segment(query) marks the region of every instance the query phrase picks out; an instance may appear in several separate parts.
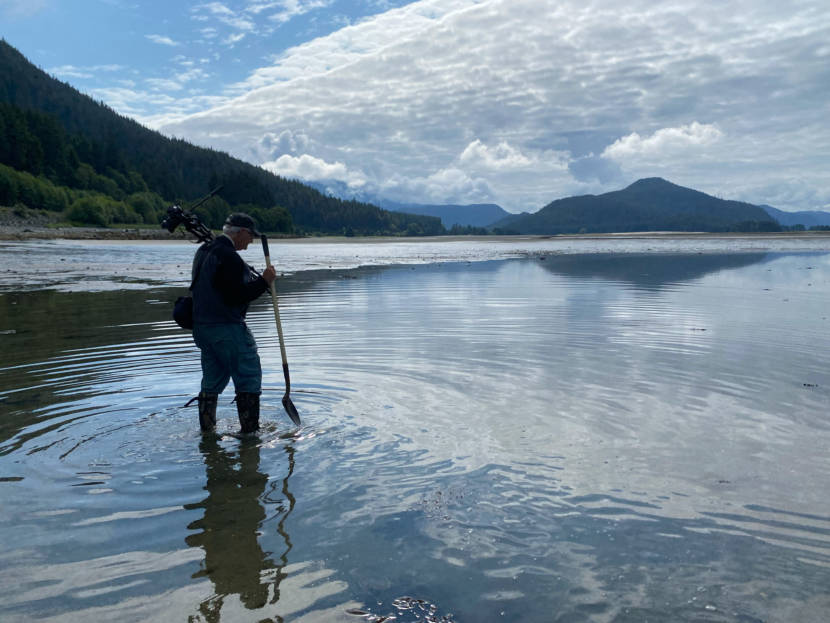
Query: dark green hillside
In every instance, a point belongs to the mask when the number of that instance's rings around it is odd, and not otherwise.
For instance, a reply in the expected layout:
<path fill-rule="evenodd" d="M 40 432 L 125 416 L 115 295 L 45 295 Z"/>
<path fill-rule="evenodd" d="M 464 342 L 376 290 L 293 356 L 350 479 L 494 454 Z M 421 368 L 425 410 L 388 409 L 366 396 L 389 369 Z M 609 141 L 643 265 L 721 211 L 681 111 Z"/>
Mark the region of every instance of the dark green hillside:
<path fill-rule="evenodd" d="M 74 221 L 103 223 L 124 222 L 158 222 L 159 210 L 171 202 L 188 202 L 207 194 L 214 186 L 224 185 L 219 199 L 212 199 L 201 213 L 214 228 L 227 210 L 245 206 L 272 231 L 317 232 L 331 234 L 404 234 L 415 235 L 444 233 L 439 219 L 389 212 L 369 204 L 328 197 L 303 184 L 280 177 L 218 151 L 197 147 L 179 139 L 170 139 L 123 116 L 41 71 L 5 41 L 0 40 L 0 166 L 0 205 L 24 204 L 29 207 L 64 212 Z"/>
<path fill-rule="evenodd" d="M 718 199 L 704 193 L 676 185 L 660 178 L 648 178 L 637 181 L 625 189 L 604 194 L 569 197 L 554 201 L 535 213 L 510 218 L 496 225 L 524 234 L 591 233 L 646 231 L 701 231 L 712 232 L 735 231 L 776 231 L 781 229 L 762 208 L 748 203 Z"/>

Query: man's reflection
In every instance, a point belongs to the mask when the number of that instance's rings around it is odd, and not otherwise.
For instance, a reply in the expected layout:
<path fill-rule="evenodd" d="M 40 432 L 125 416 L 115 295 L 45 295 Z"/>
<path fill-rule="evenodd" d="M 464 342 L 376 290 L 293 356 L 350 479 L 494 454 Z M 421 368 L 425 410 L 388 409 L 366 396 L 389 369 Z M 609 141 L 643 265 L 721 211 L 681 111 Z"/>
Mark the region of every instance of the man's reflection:
<path fill-rule="evenodd" d="M 206 620 L 212 622 L 219 621 L 224 600 L 228 595 L 237 595 L 246 609 L 259 609 L 266 605 L 269 595 L 269 585 L 273 584 L 273 604 L 278 600 L 280 583 L 284 576 L 282 569 L 287 562 L 287 554 L 291 547 L 290 540 L 285 530 L 285 521 L 294 504 L 294 499 L 286 487 L 293 468 L 293 448 L 289 441 L 286 448 L 289 460 L 288 472 L 282 483 L 282 503 L 276 508 L 281 518 L 276 529 L 287 544 L 277 564 L 263 552 L 258 539 L 259 531 L 266 518 L 266 511 L 261 502 L 272 496 L 265 494 L 269 476 L 260 472 L 260 449 L 256 440 L 242 440 L 235 452 L 223 449 L 215 436 L 204 436 L 199 447 L 205 461 L 207 497 L 201 502 L 185 506 L 189 509 L 204 508 L 204 517 L 189 524 L 188 528 L 202 531 L 187 536 L 186 541 L 189 546 L 202 548 L 205 552 L 204 567 L 194 577 L 209 577 L 214 586 L 215 595 L 200 604 L 199 611 Z"/>

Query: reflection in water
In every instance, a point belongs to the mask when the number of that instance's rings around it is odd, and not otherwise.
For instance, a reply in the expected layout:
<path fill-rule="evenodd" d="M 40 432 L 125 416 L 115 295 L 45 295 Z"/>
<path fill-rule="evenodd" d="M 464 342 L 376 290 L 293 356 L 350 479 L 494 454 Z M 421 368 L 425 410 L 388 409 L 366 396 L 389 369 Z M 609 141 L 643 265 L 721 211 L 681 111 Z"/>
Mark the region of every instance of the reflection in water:
<path fill-rule="evenodd" d="M 269 301 L 256 302 L 249 315 L 265 369 L 264 420 L 271 425 L 259 443 L 202 439 L 184 403 L 198 384 L 198 358 L 190 336 L 171 325 L 168 307 L 179 291 L 159 289 L 102 294 L 46 292 L 0 294 L 0 543 L 0 620 L 140 620 L 356 622 L 395 615 L 397 623 L 453 614 L 457 621 L 824 621 L 830 608 L 830 508 L 826 494 L 830 473 L 827 372 L 830 368 L 830 255 L 619 256 L 533 259 L 298 275 L 282 282 L 284 317 L 300 409 L 309 416 L 303 429 L 289 440 L 276 436 L 283 426 L 281 359 Z M 219 405 L 224 423 L 236 415 L 232 404 Z"/>
<path fill-rule="evenodd" d="M 647 290 L 658 289 L 669 284 L 691 281 L 719 271 L 740 268 L 765 261 L 769 261 L 775 256 L 765 253 L 725 254 L 637 254 L 632 253 L 612 256 L 592 254 L 559 255 L 548 257 L 542 266 L 552 272 L 572 278 L 599 278 L 632 284 L 636 288 Z"/>
<path fill-rule="evenodd" d="M 199 604 L 199 611 L 206 622 L 220 621 L 223 605 L 228 597 L 237 595 L 245 608 L 251 610 L 261 609 L 268 604 L 270 589 L 273 588 L 270 604 L 276 604 L 280 596 L 280 584 L 286 576 L 283 570 L 287 564 L 287 556 L 292 547 L 290 538 L 285 528 L 285 522 L 295 505 L 295 498 L 288 489 L 288 481 L 294 469 L 294 449 L 291 441 L 284 446 L 288 459 L 288 472 L 281 481 L 283 501 L 277 508 L 279 515 L 277 530 L 286 546 L 276 562 L 262 550 L 258 538 L 267 517 L 263 503 L 271 498 L 267 491 L 268 475 L 260 471 L 260 447 L 254 439 L 241 440 L 236 453 L 223 449 L 217 436 L 204 435 L 199 447 L 205 461 L 207 497 L 203 501 L 185 506 L 189 509 L 204 508 L 204 517 L 191 523 L 188 528 L 202 531 L 186 538 L 187 545 L 203 548 L 205 555 L 203 567 L 193 578 L 208 577 L 213 584 L 215 595 Z"/>

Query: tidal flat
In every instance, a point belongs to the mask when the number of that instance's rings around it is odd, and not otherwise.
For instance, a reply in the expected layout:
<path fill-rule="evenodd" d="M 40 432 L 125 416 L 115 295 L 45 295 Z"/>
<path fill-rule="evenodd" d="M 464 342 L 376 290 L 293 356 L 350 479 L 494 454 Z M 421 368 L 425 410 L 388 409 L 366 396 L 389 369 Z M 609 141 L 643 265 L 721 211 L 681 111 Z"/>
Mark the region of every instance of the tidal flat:
<path fill-rule="evenodd" d="M 170 321 L 171 302 L 185 291 L 194 246 L 183 243 L 33 241 L 0 243 L 0 621 L 296 621 L 300 622 L 421 621 L 649 621 L 824 622 L 830 607 L 830 239 L 823 237 L 649 237 L 425 241 L 281 241 L 272 243 L 272 257 L 284 275 L 277 283 L 295 404 L 304 422 L 296 428 L 282 410 L 283 378 L 271 300 L 263 296 L 248 312 L 264 368 L 263 429 L 257 440 L 240 440 L 231 388 L 220 397 L 217 440 L 200 436 L 196 408 L 182 406 L 199 390 L 199 356 L 190 336 Z M 252 248 L 244 257 L 261 267 L 262 255 Z"/>

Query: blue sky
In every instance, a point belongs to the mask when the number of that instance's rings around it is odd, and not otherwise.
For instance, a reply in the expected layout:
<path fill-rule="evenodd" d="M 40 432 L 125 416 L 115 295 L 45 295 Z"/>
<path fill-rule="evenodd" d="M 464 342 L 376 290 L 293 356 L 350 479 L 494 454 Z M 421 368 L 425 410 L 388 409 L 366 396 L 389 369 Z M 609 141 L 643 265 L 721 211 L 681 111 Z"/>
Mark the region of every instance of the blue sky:
<path fill-rule="evenodd" d="M 309 40 L 325 36 L 348 25 L 408 2 L 397 0 L 269 0 L 214 2 L 179 2 L 120 0 L 0 0 L 0 15 L 3 19 L 2 36 L 38 66 L 83 91 L 115 105 L 118 110 L 145 120 L 168 111 L 193 110 L 194 104 L 181 101 L 190 96 L 200 102 L 194 108 L 202 109 L 210 97 L 228 93 L 236 83 L 243 83 L 252 71 L 273 62 L 285 50 Z"/>
<path fill-rule="evenodd" d="M 425 203 L 497 203 L 511 211 L 535 211 L 558 197 L 619 189 L 642 177 L 658 176 L 714 195 L 787 209 L 830 209 L 830 7 L 825 0 L 792 0 L 784 4 L 754 0 L 443 0 L 249 0 L 205 2 L 149 2 L 141 0 L 0 0 L 0 35 L 40 67 L 118 111 L 166 134 L 219 149 L 285 176 L 315 182 L 343 196 Z"/>

